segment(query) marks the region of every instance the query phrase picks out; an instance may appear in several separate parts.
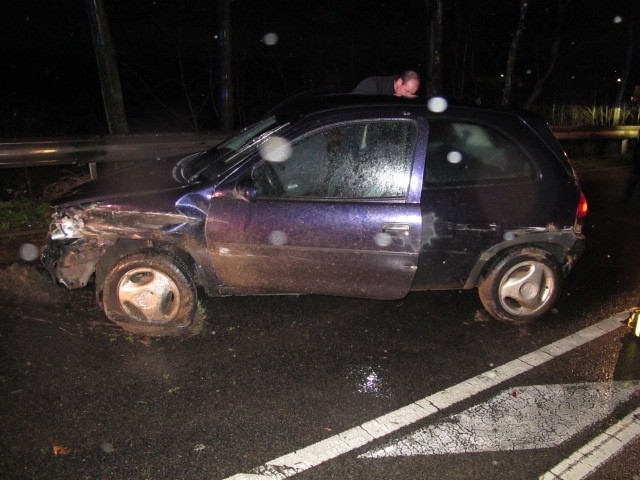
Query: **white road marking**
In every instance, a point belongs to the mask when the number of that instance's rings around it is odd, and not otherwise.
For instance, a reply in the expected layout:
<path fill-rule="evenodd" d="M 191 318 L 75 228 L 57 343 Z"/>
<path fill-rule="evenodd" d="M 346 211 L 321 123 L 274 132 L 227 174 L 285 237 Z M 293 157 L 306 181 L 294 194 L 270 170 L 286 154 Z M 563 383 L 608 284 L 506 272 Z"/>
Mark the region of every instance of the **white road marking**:
<path fill-rule="evenodd" d="M 624 311 L 587 328 L 493 369 L 382 416 L 306 447 L 274 459 L 255 469 L 250 473 L 240 473 L 227 478 L 226 480 L 281 480 L 302 472 L 363 446 L 373 441 L 426 418 L 439 411 L 512 378 L 621 327 L 628 316 L 628 312 Z"/>
<path fill-rule="evenodd" d="M 540 477 L 540 480 L 580 480 L 587 477 L 615 455 L 630 442 L 640 436 L 640 407 L 597 437 Z"/>
<path fill-rule="evenodd" d="M 523 450 L 547 448 L 558 446 L 586 427 L 608 416 L 617 406 L 626 401 L 636 392 L 640 392 L 640 381 L 585 383 L 558 385 L 521 386 L 504 390 L 492 399 L 472 407 L 443 421 L 415 431 L 391 442 L 381 448 L 362 454 L 357 458 L 379 458 L 405 456 Z"/>

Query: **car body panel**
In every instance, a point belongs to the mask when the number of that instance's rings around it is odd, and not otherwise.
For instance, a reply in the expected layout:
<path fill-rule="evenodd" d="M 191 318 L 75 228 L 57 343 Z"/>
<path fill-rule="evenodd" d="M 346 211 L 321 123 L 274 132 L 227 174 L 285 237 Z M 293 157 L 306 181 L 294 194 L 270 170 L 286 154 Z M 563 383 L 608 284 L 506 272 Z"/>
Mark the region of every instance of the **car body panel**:
<path fill-rule="evenodd" d="M 83 185 L 53 203 L 57 210 L 43 257 L 44 264 L 56 280 L 72 289 L 86 285 L 95 271 L 98 292 L 107 271 L 123 256 L 142 249 L 159 249 L 180 257 L 193 268 L 193 281 L 211 295 L 290 294 L 323 294 L 385 299 L 400 299 L 412 290 L 476 287 L 487 265 L 514 246 L 532 244 L 552 252 L 566 274 L 584 250 L 584 237 L 575 223 L 581 188 L 563 152 L 538 118 L 528 114 L 473 108 L 452 107 L 442 113 L 431 113 L 423 103 L 391 98 L 374 99 L 348 95 L 302 99 L 275 110 L 264 122 L 248 128 L 217 148 L 183 157 L 154 161 Z M 308 158 L 310 176 L 282 186 L 282 192 L 270 193 L 262 187 L 260 166 L 267 163 L 263 148 L 275 137 L 296 147 L 315 135 L 329 137 L 332 132 L 361 132 L 363 140 L 356 145 L 361 150 L 385 124 L 397 125 L 413 135 L 407 148 L 402 189 L 396 194 L 342 194 L 328 188 L 320 196 L 304 188 L 325 173 L 313 170 L 313 158 Z M 459 160 L 488 154 L 482 139 L 472 140 L 483 129 L 514 144 L 527 167 L 522 177 L 475 182 L 473 174 L 461 183 L 429 181 L 435 170 L 437 150 L 429 149 L 436 137 L 435 128 L 444 122 L 456 128 L 465 125 L 472 139 L 468 152 L 456 152 Z M 272 166 L 282 181 L 289 166 Z M 373 186 L 386 181 L 383 169 Z M 509 164 L 511 156 L 489 160 Z"/>
<path fill-rule="evenodd" d="M 212 201 L 207 223 L 207 240 L 219 280 L 224 291 L 228 293 L 258 294 L 275 293 L 314 293 L 387 299 L 404 297 L 408 291 L 416 271 L 420 234 L 420 214 L 418 205 L 405 203 L 386 204 L 369 202 L 351 203 L 265 200 L 252 203 L 232 198 Z"/>

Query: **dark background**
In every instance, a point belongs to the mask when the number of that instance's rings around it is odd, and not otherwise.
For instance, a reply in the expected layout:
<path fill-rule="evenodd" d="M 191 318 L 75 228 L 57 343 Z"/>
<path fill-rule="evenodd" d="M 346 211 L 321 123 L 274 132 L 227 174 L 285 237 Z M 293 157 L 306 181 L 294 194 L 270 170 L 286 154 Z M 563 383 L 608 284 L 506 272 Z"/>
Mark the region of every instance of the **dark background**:
<path fill-rule="evenodd" d="M 347 93 L 365 76 L 393 74 L 412 67 L 425 76 L 428 56 L 429 15 L 424 0 L 390 0 L 375 2 L 364 0 L 326 0 L 314 2 L 286 0 L 236 0 L 232 2 L 233 79 L 235 90 L 235 127 L 241 127 L 253 121 L 278 102 L 295 93 L 328 85 Z M 217 87 L 217 1 L 211 0 L 105 0 L 131 133 L 218 129 Z M 86 6 L 84 0 L 3 0 L 0 16 L 0 56 L 3 66 L 0 78 L 0 136 L 5 138 L 107 133 L 106 125 Z M 560 57 L 534 108 L 573 104 L 614 105 L 630 41 L 629 28 L 636 24 L 635 44 L 638 40 L 639 7 L 637 0 L 562 0 L 568 5 L 561 19 L 562 44 Z M 520 0 L 445 0 L 443 54 L 444 94 L 451 99 L 493 105 L 499 103 L 510 42 L 518 17 Z M 516 106 L 526 99 L 548 58 L 559 0 L 531 0 L 516 64 L 513 102 Z M 625 98 L 629 98 L 637 78 L 640 48 L 636 48 Z M 266 33 L 277 33 L 278 42 L 270 47 L 262 41 Z"/>

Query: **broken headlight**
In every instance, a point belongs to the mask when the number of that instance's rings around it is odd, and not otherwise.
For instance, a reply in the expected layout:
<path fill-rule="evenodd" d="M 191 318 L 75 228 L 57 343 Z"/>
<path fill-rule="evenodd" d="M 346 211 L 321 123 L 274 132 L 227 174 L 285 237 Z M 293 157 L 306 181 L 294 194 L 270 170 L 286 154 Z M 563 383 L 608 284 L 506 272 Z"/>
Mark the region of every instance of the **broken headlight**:
<path fill-rule="evenodd" d="M 65 215 L 53 221 L 50 231 L 52 240 L 58 240 L 72 238 L 79 238 L 82 236 L 81 231 L 84 226 L 82 219 L 75 217 L 73 218 Z"/>

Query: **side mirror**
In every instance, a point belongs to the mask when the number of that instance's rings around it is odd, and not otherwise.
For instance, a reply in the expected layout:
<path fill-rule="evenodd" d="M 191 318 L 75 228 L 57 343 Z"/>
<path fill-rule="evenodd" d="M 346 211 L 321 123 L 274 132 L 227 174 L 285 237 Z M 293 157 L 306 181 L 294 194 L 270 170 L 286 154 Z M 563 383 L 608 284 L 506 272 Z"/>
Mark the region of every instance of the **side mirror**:
<path fill-rule="evenodd" d="M 256 188 L 251 178 L 245 178 L 237 182 L 236 189 L 235 189 L 238 196 L 242 199 L 248 202 L 252 203 L 256 201 Z"/>

